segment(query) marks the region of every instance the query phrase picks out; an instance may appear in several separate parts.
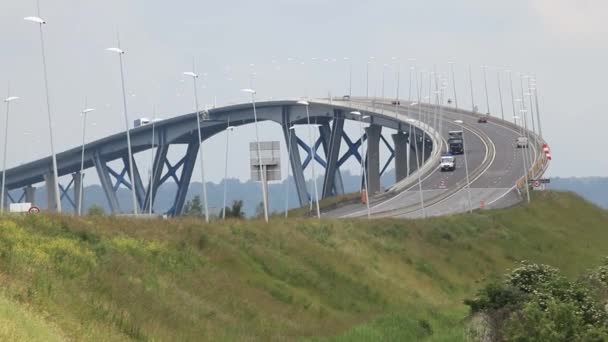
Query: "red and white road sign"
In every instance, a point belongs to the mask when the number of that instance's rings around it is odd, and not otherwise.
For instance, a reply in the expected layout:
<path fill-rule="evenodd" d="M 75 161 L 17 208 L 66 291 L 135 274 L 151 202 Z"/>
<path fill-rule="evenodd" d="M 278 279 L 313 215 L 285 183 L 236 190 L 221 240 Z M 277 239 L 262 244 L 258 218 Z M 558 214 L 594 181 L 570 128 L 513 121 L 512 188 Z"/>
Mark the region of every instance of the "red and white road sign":
<path fill-rule="evenodd" d="M 550 150 L 548 146 L 548 144 L 544 143 L 543 146 L 543 152 L 544 152 L 547 159 L 548 160 L 552 160 L 551 153 L 550 155 Z"/>
<path fill-rule="evenodd" d="M 28 211 L 29 214 L 35 214 L 40 212 L 40 209 L 37 207 L 36 206 L 32 206 Z"/>

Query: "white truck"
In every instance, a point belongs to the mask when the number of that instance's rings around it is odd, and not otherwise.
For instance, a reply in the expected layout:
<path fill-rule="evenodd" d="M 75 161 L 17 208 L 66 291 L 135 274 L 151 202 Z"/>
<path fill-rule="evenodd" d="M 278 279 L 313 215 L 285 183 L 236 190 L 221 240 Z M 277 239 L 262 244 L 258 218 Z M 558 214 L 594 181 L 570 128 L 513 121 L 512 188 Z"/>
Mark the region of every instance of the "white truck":
<path fill-rule="evenodd" d="M 134 128 L 135 128 L 149 124 L 151 121 L 150 119 L 143 117 L 141 118 L 137 118 L 139 119 L 134 120 Z"/>

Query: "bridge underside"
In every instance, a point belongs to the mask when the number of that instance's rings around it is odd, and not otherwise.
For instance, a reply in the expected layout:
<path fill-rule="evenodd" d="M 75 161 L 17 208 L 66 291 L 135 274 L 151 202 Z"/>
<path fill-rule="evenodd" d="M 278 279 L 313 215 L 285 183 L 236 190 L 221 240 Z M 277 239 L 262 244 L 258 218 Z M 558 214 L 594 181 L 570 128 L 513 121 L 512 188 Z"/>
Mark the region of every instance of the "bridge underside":
<path fill-rule="evenodd" d="M 340 168 L 353 157 L 367 175 L 370 195 L 381 192 L 380 178 L 394 163 L 396 171 L 396 182 L 406 178 L 420 163 L 416 163 L 414 140 L 418 146 L 418 151 L 422 151 L 423 132 L 398 121 L 379 116 L 372 116 L 366 123 L 366 128 L 353 139 L 344 130 L 345 121 L 355 119 L 348 109 L 311 104 L 310 109 L 311 122 L 318 131 L 318 138 L 311 146 L 297 135 L 294 126 L 307 123 L 303 106 L 289 103 L 258 108 L 258 120 L 269 120 L 281 124 L 300 206 L 308 206 L 312 197 L 307 185 L 304 173 L 314 163 L 324 169 L 323 182 L 321 189 L 322 198 L 343 194 L 344 186 Z M 87 144 L 84 163 L 85 169 L 95 168 L 111 212 L 118 213 L 132 209 L 120 207 L 117 192 L 120 188 L 135 189 L 138 209 L 147 212 L 154 205 L 159 187 L 168 182 L 173 182 L 178 186 L 171 205 L 166 213 L 172 216 L 181 215 L 199 150 L 196 115 L 192 114 L 189 119 L 171 124 L 157 124 L 154 135 L 147 129 L 134 129 L 130 131 L 134 153 L 155 149 L 151 180 L 142 181 L 137 164 L 133 159 L 134 171 L 133 177 L 129 176 L 128 167 L 129 163 L 124 132 L 103 144 L 95 143 Z M 7 202 L 34 202 L 35 184 L 46 181 L 48 209 L 55 208 L 50 160 L 35 161 L 23 174 L 12 177 L 11 170 L 7 171 L 7 187 L 12 191 L 7 193 Z M 66 185 L 60 184 L 61 199 L 69 204 L 76 211 L 82 201 L 79 190 L 83 177 L 80 173 L 80 148 L 59 154 L 59 173 L 65 183 L 65 176 L 71 177 Z M 210 119 L 202 122 L 201 133 L 203 142 L 230 126 L 238 126 L 253 123 L 252 109 L 244 106 L 237 109 L 210 111 Z M 185 152 L 177 162 L 173 163 L 167 157 L 171 147 L 185 146 Z M 387 139 L 382 132 L 384 126 L 396 130 L 391 139 Z M 386 162 L 380 163 L 380 149 L 387 149 L 389 157 Z M 424 158 L 428 157 L 432 148 L 429 139 L 425 146 Z M 120 161 L 120 171 L 109 166 L 109 162 Z M 22 196 L 15 196 L 17 188 L 22 190 Z M 416 137 L 410 143 L 409 136 Z"/>

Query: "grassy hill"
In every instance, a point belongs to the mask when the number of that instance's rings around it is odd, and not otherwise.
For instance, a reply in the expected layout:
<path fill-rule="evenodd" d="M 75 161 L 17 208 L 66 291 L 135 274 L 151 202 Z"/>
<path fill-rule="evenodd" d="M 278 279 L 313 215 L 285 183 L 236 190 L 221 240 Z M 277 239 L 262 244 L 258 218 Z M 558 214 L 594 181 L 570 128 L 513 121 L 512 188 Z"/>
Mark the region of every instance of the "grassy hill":
<path fill-rule="evenodd" d="M 100 341 L 141 340 L 318 340 L 323 341 L 416 340 L 449 341 L 465 339 L 464 327 L 468 311 L 461 301 L 470 296 L 490 278 L 498 277 L 521 259 L 551 264 L 573 277 L 582 272 L 580 265 L 595 265 L 608 253 L 608 213 L 572 194 L 547 192 L 536 195 L 531 206 L 424 220 L 387 220 L 318 221 L 314 219 L 274 220 L 269 226 L 259 221 L 234 221 L 207 225 L 191 219 L 165 221 L 110 218 L 46 216 L 0 217 L 0 340 L 56 340 L 67 339 Z"/>

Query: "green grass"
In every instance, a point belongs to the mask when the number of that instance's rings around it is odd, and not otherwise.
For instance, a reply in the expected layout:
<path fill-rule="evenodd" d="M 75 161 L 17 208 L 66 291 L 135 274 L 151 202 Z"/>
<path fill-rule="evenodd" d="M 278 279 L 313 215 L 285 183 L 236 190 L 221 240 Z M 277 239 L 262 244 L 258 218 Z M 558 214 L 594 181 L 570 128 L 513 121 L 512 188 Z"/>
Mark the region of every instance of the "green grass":
<path fill-rule="evenodd" d="M 318 221 L 314 219 L 274 219 L 269 226 L 260 221 L 232 221 L 207 224 L 189 219 L 166 221 L 135 220 L 123 218 L 78 218 L 55 216 L 0 217 L 0 286 L 3 290 L 0 300 L 0 325 L 8 317 L 26 317 L 14 320 L 7 336 L 55 336 L 76 340 L 104 341 L 129 340 L 182 341 L 193 340 L 232 341 L 236 340 L 389 341 L 419 340 L 440 341 L 464 340 L 468 311 L 462 302 L 490 279 L 499 277 L 521 259 L 554 265 L 572 277 L 584 272 L 581 268 L 596 264 L 608 253 L 608 213 L 571 194 L 547 192 L 536 195 L 530 206 L 423 220 L 382 220 Z"/>
<path fill-rule="evenodd" d="M 0 294 L 0 340 L 17 342 L 20 341 L 36 341 L 45 342 L 62 341 L 63 337 L 58 334 L 57 330 L 42 318 L 33 313 L 24 306 L 9 300 Z"/>

